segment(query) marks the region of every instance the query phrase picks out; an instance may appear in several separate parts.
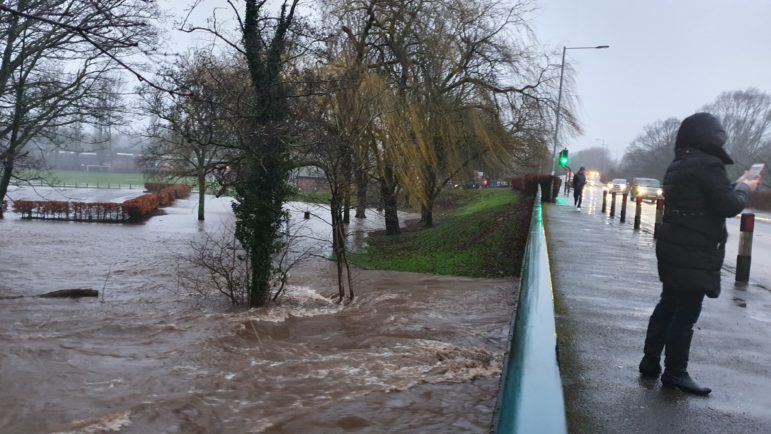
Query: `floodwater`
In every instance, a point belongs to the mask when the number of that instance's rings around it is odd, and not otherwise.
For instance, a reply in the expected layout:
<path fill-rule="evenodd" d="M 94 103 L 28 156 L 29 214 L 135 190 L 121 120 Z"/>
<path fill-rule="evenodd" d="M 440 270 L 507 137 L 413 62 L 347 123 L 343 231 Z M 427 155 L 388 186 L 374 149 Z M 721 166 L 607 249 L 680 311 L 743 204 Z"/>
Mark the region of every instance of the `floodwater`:
<path fill-rule="evenodd" d="M 183 200 L 142 225 L 22 221 L 12 211 L 0 223 L 0 433 L 191 433 L 488 432 L 516 293 L 515 279 L 467 279 L 408 273 L 357 270 L 354 279 L 356 299 L 346 306 L 334 303 L 336 279 L 333 264 L 315 256 L 292 269 L 289 289 L 279 302 L 267 308 L 235 311 L 217 297 L 204 300 L 179 284 L 178 274 L 190 272 L 179 256 L 189 254 L 191 242 L 233 220 L 226 199 L 208 199 L 206 223 L 195 221 L 195 200 Z M 290 231 L 314 233 L 324 240 L 324 208 L 292 203 Z M 81 287 L 100 289 L 100 299 L 51 299 L 31 297 L 48 291 Z M 358 241 L 366 230 L 382 227 L 382 218 L 370 210 L 368 220 L 350 224 Z M 308 222 L 301 218 L 306 208 L 314 214 Z"/>

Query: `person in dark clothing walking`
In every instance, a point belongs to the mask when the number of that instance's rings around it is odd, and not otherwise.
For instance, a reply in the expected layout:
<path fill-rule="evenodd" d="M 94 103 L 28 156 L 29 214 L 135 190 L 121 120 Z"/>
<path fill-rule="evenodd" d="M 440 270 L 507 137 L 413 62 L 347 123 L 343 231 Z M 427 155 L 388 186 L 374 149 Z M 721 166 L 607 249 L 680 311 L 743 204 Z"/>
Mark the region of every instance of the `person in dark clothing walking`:
<path fill-rule="evenodd" d="M 574 192 L 574 205 L 579 209 L 581 208 L 582 198 L 582 192 L 584 187 L 586 183 L 585 168 L 584 167 L 580 167 L 579 171 L 575 174 L 572 181 L 572 185 Z"/>
<path fill-rule="evenodd" d="M 694 326 L 700 314 L 704 297 L 716 298 L 720 292 L 720 273 L 724 258 L 727 235 L 725 219 L 739 214 L 745 206 L 750 192 L 756 190 L 760 178 L 746 180 L 746 173 L 733 186 L 727 177 L 725 165 L 734 163 L 723 147 L 726 141 L 726 133 L 717 118 L 707 113 L 697 113 L 683 120 L 677 134 L 675 146 L 675 158 L 666 171 L 663 184 L 665 209 L 657 240 L 656 250 L 659 277 L 663 287 L 660 299 L 649 320 L 644 346 L 644 355 L 639 365 L 639 372 L 645 376 L 657 376 L 661 373 L 660 356 L 665 351 L 664 372 L 660 379 L 665 386 L 676 387 L 686 392 L 701 395 L 709 394 L 712 390 L 699 384 L 688 375 L 687 367 Z"/>

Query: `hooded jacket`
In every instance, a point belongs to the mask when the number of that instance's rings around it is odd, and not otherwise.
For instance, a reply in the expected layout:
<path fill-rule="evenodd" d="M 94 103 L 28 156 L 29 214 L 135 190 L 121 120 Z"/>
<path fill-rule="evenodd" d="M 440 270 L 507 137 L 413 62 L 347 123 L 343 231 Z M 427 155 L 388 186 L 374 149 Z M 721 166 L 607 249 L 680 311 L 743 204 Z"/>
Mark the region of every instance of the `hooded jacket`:
<path fill-rule="evenodd" d="M 724 259 L 727 234 L 725 226 L 725 219 L 736 215 L 744 209 L 750 190 L 743 182 L 734 188 L 726 175 L 725 165 L 734 163 L 725 150 L 726 134 L 718 119 L 707 113 L 697 113 L 683 120 L 678 131 L 675 147 L 675 158 L 668 168 L 664 177 L 663 188 L 665 208 L 656 248 L 659 276 L 665 288 L 682 291 L 701 291 L 711 297 L 717 297 L 720 291 L 720 271 Z"/>

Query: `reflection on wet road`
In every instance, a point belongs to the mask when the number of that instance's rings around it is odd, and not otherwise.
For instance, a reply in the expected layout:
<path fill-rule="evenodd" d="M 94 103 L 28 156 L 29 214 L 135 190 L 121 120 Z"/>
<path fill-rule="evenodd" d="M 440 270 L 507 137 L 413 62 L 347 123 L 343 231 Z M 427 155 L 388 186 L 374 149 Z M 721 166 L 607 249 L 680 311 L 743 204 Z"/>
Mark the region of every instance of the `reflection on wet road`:
<path fill-rule="evenodd" d="M 770 213 L 751 210 L 745 210 L 745 212 L 753 212 L 757 215 L 753 238 L 753 257 L 751 273 L 751 282 L 771 290 L 771 263 L 768 258 L 771 258 L 771 217 Z M 611 199 L 610 193 L 607 198 L 607 209 L 605 214 L 601 214 L 602 204 L 602 187 L 587 187 L 584 192 L 582 212 L 603 217 L 606 224 L 619 224 L 622 196 L 617 194 L 616 211 L 614 221 L 609 218 Z M 727 219 L 726 223 L 729 236 L 726 245 L 726 255 L 724 267 L 727 271 L 733 273 L 735 269 L 738 250 L 739 230 L 740 218 Z M 651 244 L 655 221 L 655 204 L 643 202 L 641 210 L 641 232 L 651 236 L 650 240 Z M 629 230 L 633 230 L 635 210 L 635 203 L 628 200 L 627 205 L 626 224 Z M 644 242 L 642 236 L 639 241 Z M 572 202 L 572 192 L 570 198 Z"/>

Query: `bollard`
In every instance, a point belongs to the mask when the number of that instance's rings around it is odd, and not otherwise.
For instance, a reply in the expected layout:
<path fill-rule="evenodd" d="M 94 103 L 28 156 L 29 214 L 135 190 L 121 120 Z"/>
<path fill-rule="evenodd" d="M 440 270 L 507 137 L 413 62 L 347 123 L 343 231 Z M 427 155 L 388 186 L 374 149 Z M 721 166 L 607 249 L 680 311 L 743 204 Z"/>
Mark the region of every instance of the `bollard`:
<path fill-rule="evenodd" d="M 627 203 L 628 193 L 623 193 L 622 196 L 622 200 L 620 216 L 620 223 L 625 223 L 626 217 L 626 213 Z"/>
<path fill-rule="evenodd" d="M 603 190 L 603 197 L 602 204 L 601 213 L 606 213 L 607 194 L 608 194 L 607 190 Z"/>
<path fill-rule="evenodd" d="M 636 200 L 636 204 L 634 222 L 634 230 L 638 230 L 640 229 L 641 217 L 642 201 L 642 197 L 637 196 Z"/>
<path fill-rule="evenodd" d="M 617 193 L 612 191 L 611 196 L 610 216 L 612 219 L 615 215 L 615 209 L 616 197 Z"/>
<path fill-rule="evenodd" d="M 747 283 L 749 280 L 751 261 L 752 242 L 754 230 L 754 225 L 755 215 L 752 213 L 744 213 L 741 215 L 740 234 L 739 245 L 736 266 L 736 276 L 735 281 L 740 282 Z"/>
<path fill-rule="evenodd" d="M 305 211 L 304 214 L 304 219 L 310 219 L 310 213 L 309 211 Z"/>
<path fill-rule="evenodd" d="M 656 204 L 656 209 L 654 229 L 654 233 L 653 235 L 655 240 L 657 238 L 660 226 L 662 224 L 664 207 L 664 199 L 657 199 Z"/>

